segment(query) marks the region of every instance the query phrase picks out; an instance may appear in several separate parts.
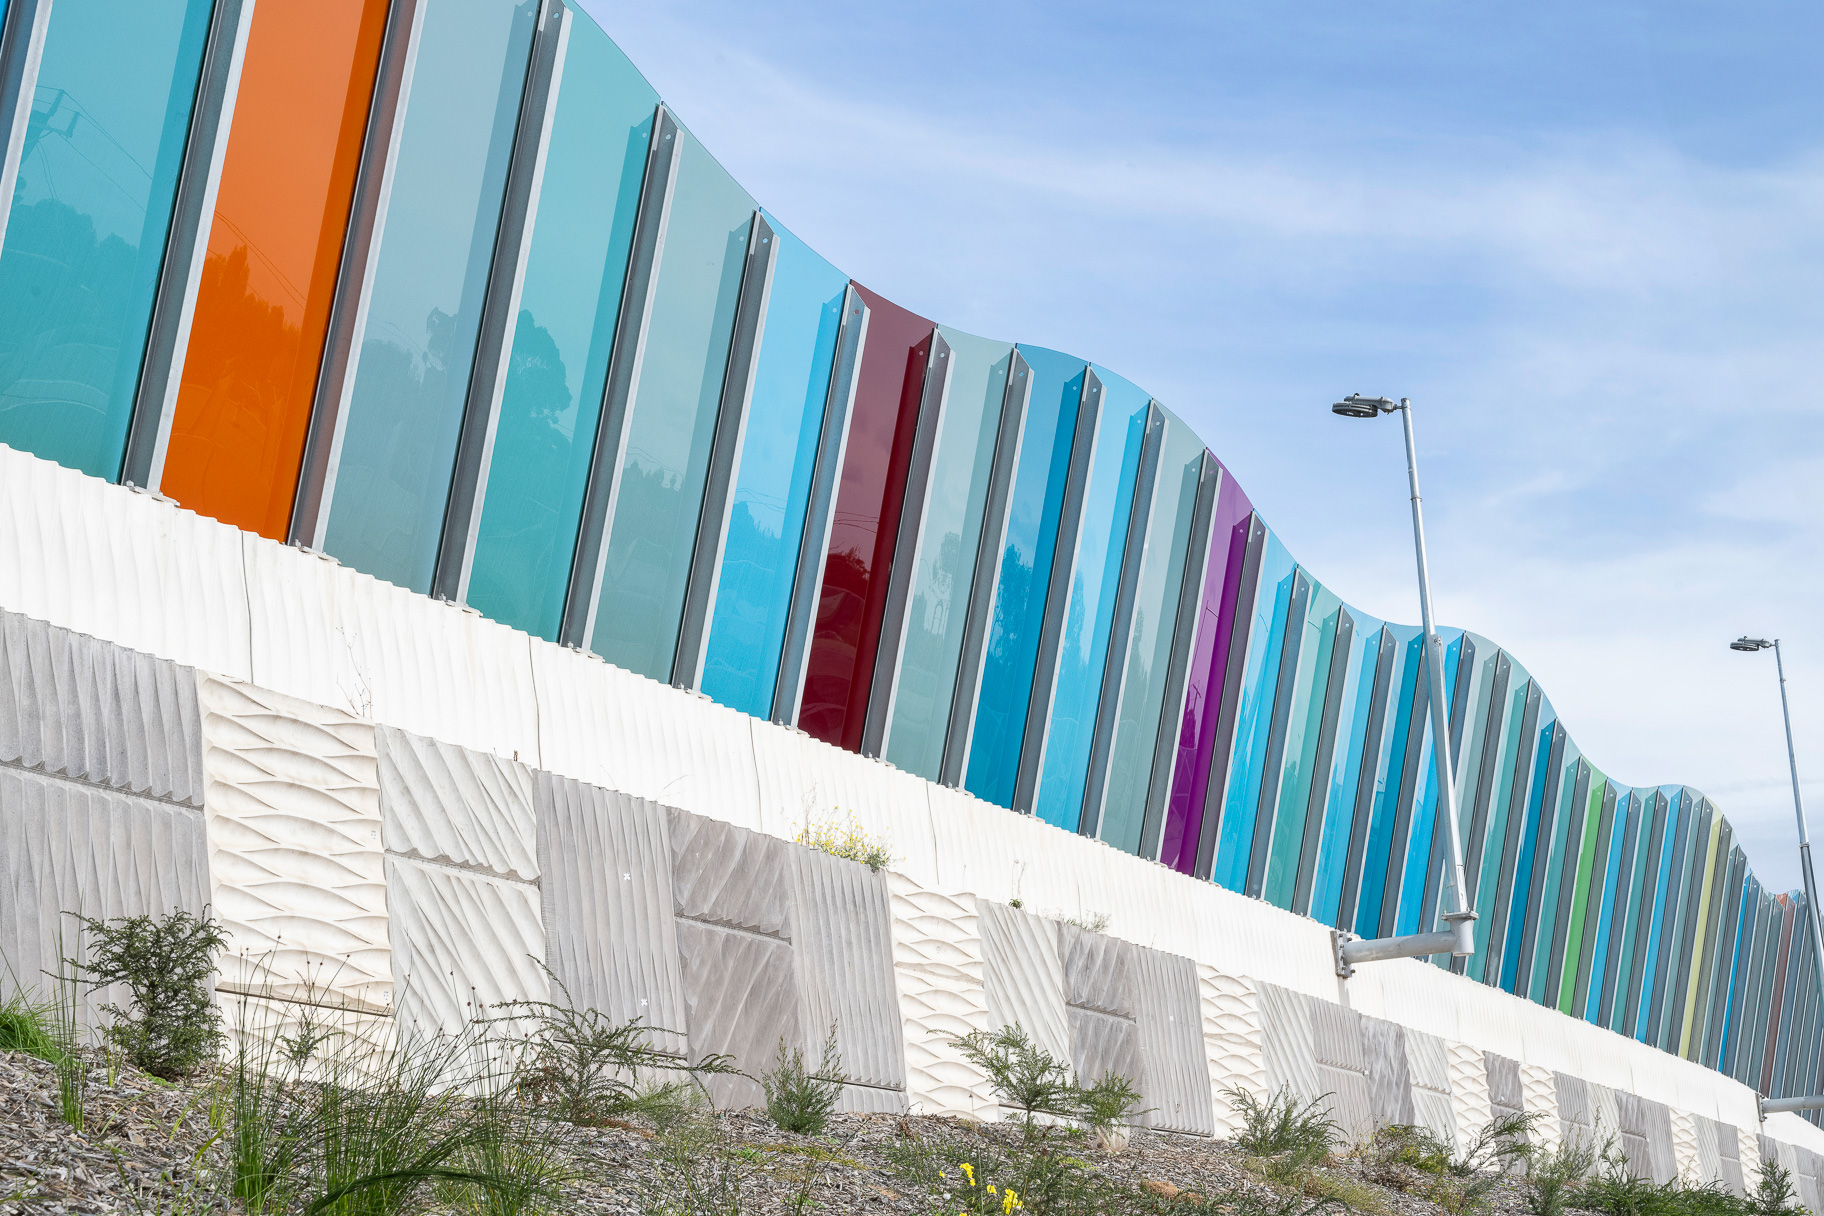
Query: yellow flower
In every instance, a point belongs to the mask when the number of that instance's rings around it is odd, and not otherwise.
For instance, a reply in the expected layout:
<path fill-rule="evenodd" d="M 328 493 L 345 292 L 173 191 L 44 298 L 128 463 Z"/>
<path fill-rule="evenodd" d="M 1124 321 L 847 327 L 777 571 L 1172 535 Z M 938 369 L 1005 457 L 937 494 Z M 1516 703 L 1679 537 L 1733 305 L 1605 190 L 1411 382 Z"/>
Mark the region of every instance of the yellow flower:
<path fill-rule="evenodd" d="M 1015 1190 L 1008 1187 L 1003 1197 L 1002 1205 L 1004 1216 L 1010 1216 L 1015 1209 L 1023 1207 Z"/>
<path fill-rule="evenodd" d="M 961 1164 L 961 1168 L 966 1175 L 970 1186 L 972 1187 L 976 1186 L 976 1182 L 972 1165 L 966 1162 Z"/>

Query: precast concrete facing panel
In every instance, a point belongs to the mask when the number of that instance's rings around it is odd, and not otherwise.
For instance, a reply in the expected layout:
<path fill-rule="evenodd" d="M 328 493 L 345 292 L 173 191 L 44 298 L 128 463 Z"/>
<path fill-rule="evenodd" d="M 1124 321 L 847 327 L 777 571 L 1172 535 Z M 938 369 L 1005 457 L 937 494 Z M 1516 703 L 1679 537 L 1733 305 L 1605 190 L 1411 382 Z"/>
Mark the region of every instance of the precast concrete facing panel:
<path fill-rule="evenodd" d="M 1060 922 L 986 899 L 978 899 L 985 971 L 985 988 L 990 1015 L 996 1028 L 1018 1026 L 1038 1046 L 1060 1061 L 1071 1059 L 1069 1026 L 1066 1012 Z"/>
<path fill-rule="evenodd" d="M 1208 1137 L 1215 1131 L 1208 1067 L 1202 1040 L 1202 1023 L 1196 967 L 1190 959 L 1136 946 L 1134 968 L 1136 1022 L 1145 1107 L 1151 1108 L 1143 1121 L 1152 1127 Z"/>
<path fill-rule="evenodd" d="M 1197 967 L 1203 1027 L 1204 1048 L 1209 1070 L 1216 1137 L 1232 1137 L 1244 1124 L 1235 1106 L 1239 1093 L 1263 1100 L 1269 1091 L 1264 1053 L 1260 998 L 1253 979 L 1227 974 L 1200 962 Z"/>
<path fill-rule="evenodd" d="M 998 1113 L 998 1103 L 985 1075 L 954 1046 L 954 1038 L 993 1027 L 985 990 L 983 954 L 975 896 L 966 893 L 934 891 L 895 871 L 888 874 L 895 978 L 907 1060 L 907 1093 L 912 1112 L 987 1119 Z"/>

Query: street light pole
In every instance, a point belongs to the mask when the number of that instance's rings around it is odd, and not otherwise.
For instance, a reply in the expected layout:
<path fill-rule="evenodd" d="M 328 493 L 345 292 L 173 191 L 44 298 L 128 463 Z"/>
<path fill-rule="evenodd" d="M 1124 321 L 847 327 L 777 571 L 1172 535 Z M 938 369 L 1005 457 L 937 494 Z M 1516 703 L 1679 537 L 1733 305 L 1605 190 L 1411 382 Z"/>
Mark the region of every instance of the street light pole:
<path fill-rule="evenodd" d="M 1338 976 L 1349 978 L 1355 963 L 1402 957 L 1423 957 L 1446 952 L 1465 957 L 1474 953 L 1473 925 L 1478 915 L 1469 905 L 1446 709 L 1444 648 L 1435 631 L 1416 460 L 1416 445 L 1409 399 L 1364 398 L 1357 393 L 1331 407 L 1339 415 L 1364 418 L 1397 411 L 1401 412 L 1406 449 L 1422 625 L 1429 686 L 1429 710 L 1433 728 L 1434 767 L 1439 790 L 1439 813 L 1445 817 L 1452 910 L 1441 915 L 1448 926 L 1447 930 L 1363 941 L 1337 929 L 1332 932 Z"/>

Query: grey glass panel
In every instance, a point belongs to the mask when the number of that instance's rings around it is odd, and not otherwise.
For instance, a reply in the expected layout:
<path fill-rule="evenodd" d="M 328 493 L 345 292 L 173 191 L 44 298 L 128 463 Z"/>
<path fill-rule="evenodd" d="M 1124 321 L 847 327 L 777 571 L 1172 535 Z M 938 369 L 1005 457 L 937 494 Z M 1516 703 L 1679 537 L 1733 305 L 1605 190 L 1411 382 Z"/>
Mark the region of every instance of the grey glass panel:
<path fill-rule="evenodd" d="M 1103 802 L 1100 836 L 1105 841 L 1129 853 L 1138 849 L 1175 623 L 1202 460 L 1203 443 L 1183 422 L 1169 415 L 1137 590 L 1131 631 L 1125 642 L 1126 661 Z"/>
<path fill-rule="evenodd" d="M 916 557 L 884 751 L 887 760 L 903 769 L 934 780 L 941 766 L 967 606 L 1013 345 L 992 341 L 939 326 L 939 332 L 950 348 L 949 382 L 939 421 L 924 515 L 916 539 Z"/>
<path fill-rule="evenodd" d="M 625 455 L 608 536 L 606 564 L 591 647 L 611 662 L 651 678 L 669 680 L 743 267 L 755 203 L 688 131 L 681 129 L 677 177 L 628 413 Z"/>

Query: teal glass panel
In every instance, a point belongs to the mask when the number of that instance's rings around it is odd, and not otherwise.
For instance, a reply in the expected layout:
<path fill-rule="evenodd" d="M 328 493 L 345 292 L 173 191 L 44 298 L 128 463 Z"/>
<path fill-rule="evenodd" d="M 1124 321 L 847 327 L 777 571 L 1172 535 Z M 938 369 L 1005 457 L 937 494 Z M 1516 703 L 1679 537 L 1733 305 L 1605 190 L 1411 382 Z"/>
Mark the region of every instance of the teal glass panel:
<path fill-rule="evenodd" d="M 754 201 L 688 131 L 679 128 L 680 150 L 663 247 L 656 269 L 640 367 L 627 412 L 625 448 L 591 648 L 612 663 L 652 679 L 670 679 L 753 213 Z"/>
<path fill-rule="evenodd" d="M 1441 859 L 1441 838 L 1436 835 L 1439 800 L 1435 749 L 1438 737 L 1428 692 L 1427 699 L 1412 710 L 1424 719 L 1424 732 L 1416 760 L 1415 801 L 1402 865 L 1395 932 L 1405 934 L 1431 930 L 1434 925 L 1421 925 L 1439 897 L 1437 862 Z M 1445 651 L 1444 674 L 1445 703 L 1448 711 L 1462 651 L 1462 630 L 1440 629 L 1436 631 Z M 1419 663 L 1425 663 L 1422 642 Z"/>
<path fill-rule="evenodd" d="M 357 338 L 358 358 L 324 548 L 348 566 L 403 587 L 427 594 L 434 570 L 536 16 L 537 0 L 427 0 L 363 332 Z"/>
<path fill-rule="evenodd" d="M 0 442 L 110 482 L 119 476 L 211 14 L 210 0 L 60 0 L 51 11 L 0 260 Z"/>
<path fill-rule="evenodd" d="M 1614 996 L 1610 1005 L 1609 1028 L 1623 1034 L 1631 1033 L 1626 1025 L 1627 996 L 1636 982 L 1633 973 L 1637 936 L 1643 917 L 1643 908 L 1651 909 L 1653 893 L 1645 887 L 1653 822 L 1653 790 L 1635 791 L 1633 797 L 1640 804 L 1629 829 L 1633 838 L 1629 872 L 1622 875 L 1628 895 L 1624 913 L 1613 931 L 1620 934 L 1613 978 Z"/>
<path fill-rule="evenodd" d="M 571 567 L 658 95 L 593 20 L 573 12 L 527 257 L 516 329 L 500 406 L 484 505 L 476 542 L 467 601 L 484 615 L 548 640 L 556 639 Z"/>
<path fill-rule="evenodd" d="M 1512 811 L 1514 776 L 1530 680 L 1525 670 L 1516 663 L 1510 666 L 1507 696 L 1499 729 L 1496 754 L 1489 762 L 1495 767 L 1490 794 L 1488 836 L 1476 882 L 1478 919 L 1475 924 L 1476 951 L 1470 959 L 1465 973 L 1479 982 L 1486 982 L 1490 934 L 1495 917 L 1501 870 L 1512 867 L 1517 859 L 1506 855 L 1508 822 Z"/>
<path fill-rule="evenodd" d="M 1078 831 L 1119 580 L 1147 414 L 1149 395 L 1118 376 L 1106 378 L 1073 562 L 1038 783 L 1032 810 L 1044 821 L 1071 831 Z M 1097 368 L 1099 380 L 1107 374 Z"/>
<path fill-rule="evenodd" d="M 704 660 L 701 690 L 716 701 L 762 718 L 770 717 L 847 282 L 847 278 L 769 216 L 778 241 L 765 321 L 755 362 L 743 441 Z"/>
<path fill-rule="evenodd" d="M 1385 627 L 1393 642 L 1390 661 L 1395 665 L 1389 681 L 1389 699 L 1384 708 L 1385 719 L 1379 752 L 1374 764 L 1375 777 L 1354 931 L 1365 937 L 1379 936 L 1383 905 L 1388 898 L 1398 900 L 1398 891 L 1387 892 L 1388 868 L 1396 824 L 1398 799 L 1421 651 L 1418 627 L 1390 623 Z"/>
<path fill-rule="evenodd" d="M 1587 1020 L 1597 1021 L 1605 980 L 1605 968 L 1613 926 L 1614 913 L 1621 875 L 1620 869 L 1624 847 L 1629 791 L 1617 786 L 1617 797 L 1605 855 L 1599 852 L 1605 863 L 1600 879 L 1601 889 L 1597 904 L 1598 911 L 1595 929 L 1595 939 L 1588 979 L 1588 993 L 1584 1008 L 1577 1013 Z"/>
<path fill-rule="evenodd" d="M 1313 775 L 1329 782 L 1322 838 L 1314 880 L 1311 916 L 1333 926 L 1338 915 L 1371 708 L 1374 678 L 1382 621 L 1351 610 L 1354 626 L 1339 707 L 1335 745 L 1329 775 Z"/>
<path fill-rule="evenodd" d="M 1535 911 L 1536 923 L 1532 973 L 1525 995 L 1538 1003 L 1557 1005 L 1556 992 L 1548 1002 L 1546 990 L 1548 974 L 1553 960 L 1560 887 L 1567 873 L 1575 880 L 1576 856 L 1566 856 L 1581 851 L 1581 835 L 1574 839 L 1569 838 L 1580 754 L 1575 744 L 1567 740 L 1559 763 L 1555 811 L 1553 815 L 1549 851 L 1542 860 L 1546 870 L 1538 907 Z"/>
<path fill-rule="evenodd" d="M 1127 853 L 1138 853 L 1153 762 L 1164 709 L 1172 646 L 1204 451 L 1202 440 L 1179 419 L 1167 412 L 1165 433 L 1140 568 L 1112 742 L 1100 824 L 1100 839 Z"/>
<path fill-rule="evenodd" d="M 1286 909 L 1292 905 L 1303 847 L 1314 760 L 1324 708 L 1335 632 L 1341 604 L 1335 593 L 1313 581 L 1305 619 L 1300 626 L 1304 631 L 1292 691 L 1275 814 L 1275 825 L 1263 894 L 1267 902 Z"/>
<path fill-rule="evenodd" d="M 1269 530 L 1262 554 L 1258 590 L 1255 598 L 1236 716 L 1236 727 L 1212 880 L 1229 889 L 1240 890 L 1245 886 L 1256 825 L 1255 821 L 1286 616 L 1296 566 L 1283 544 Z"/>
<path fill-rule="evenodd" d="M 1500 987 L 1511 993 L 1516 991 L 1521 950 L 1526 930 L 1532 873 L 1537 853 L 1538 822 L 1550 763 L 1551 740 L 1556 717 L 1548 698 L 1542 697 L 1533 736 L 1532 775 L 1524 785 L 1527 797 L 1525 807 L 1514 807 L 1510 813 L 1523 815 L 1519 836 L 1519 853 L 1512 880 L 1506 939 L 1503 948 Z"/>
<path fill-rule="evenodd" d="M 939 777 L 990 476 L 1013 346 L 939 326 L 949 348 L 951 365 L 932 457 L 928 490 L 916 541 L 916 555 L 883 755 L 901 769 L 932 779 Z"/>
<path fill-rule="evenodd" d="M 1010 497 L 1006 534 L 997 570 L 993 606 L 970 744 L 965 786 L 971 794 L 1004 807 L 1012 806 L 1058 527 L 1086 364 L 1060 352 L 1022 345 L 1018 348 L 1031 370 L 1032 382 Z"/>

